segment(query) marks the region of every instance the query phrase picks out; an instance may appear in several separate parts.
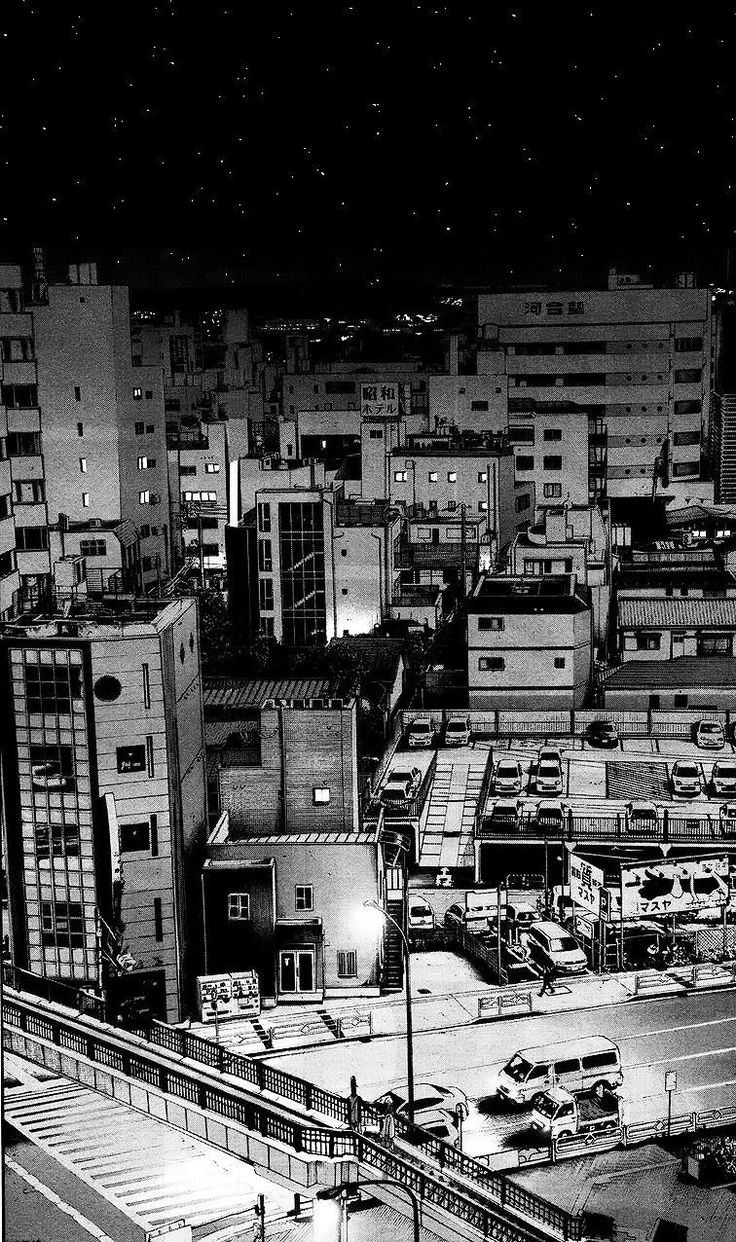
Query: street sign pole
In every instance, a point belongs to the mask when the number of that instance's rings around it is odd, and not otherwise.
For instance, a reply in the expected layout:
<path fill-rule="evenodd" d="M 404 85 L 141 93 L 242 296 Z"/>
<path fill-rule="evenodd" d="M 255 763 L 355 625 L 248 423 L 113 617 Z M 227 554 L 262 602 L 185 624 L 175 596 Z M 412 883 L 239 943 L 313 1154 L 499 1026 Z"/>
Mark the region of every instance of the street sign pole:
<path fill-rule="evenodd" d="M 669 1071 L 665 1073 L 665 1089 L 668 1095 L 668 1118 L 667 1129 L 668 1137 L 671 1137 L 672 1100 L 672 1096 L 677 1087 L 677 1071 Z"/>

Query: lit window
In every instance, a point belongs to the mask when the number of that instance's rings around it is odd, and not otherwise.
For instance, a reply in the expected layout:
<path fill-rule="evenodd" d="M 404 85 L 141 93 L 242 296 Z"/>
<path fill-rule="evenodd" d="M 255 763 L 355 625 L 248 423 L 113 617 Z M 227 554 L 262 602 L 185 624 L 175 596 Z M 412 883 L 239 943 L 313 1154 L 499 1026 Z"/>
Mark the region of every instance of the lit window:
<path fill-rule="evenodd" d="M 438 474 L 436 471 L 428 472 L 428 478 L 429 482 L 438 482 Z"/>
<path fill-rule="evenodd" d="M 82 492 L 82 506 L 86 508 L 90 506 L 90 494 L 87 492 Z"/>
<path fill-rule="evenodd" d="M 146 490 L 139 492 L 139 504 L 150 504 L 150 491 Z"/>
<path fill-rule="evenodd" d="M 330 789 L 325 787 L 313 787 L 313 801 L 314 805 L 325 805 L 330 803 Z"/>
<path fill-rule="evenodd" d="M 481 500 L 479 503 L 479 510 L 482 512 L 488 512 L 488 502 L 485 500 Z"/>
<path fill-rule="evenodd" d="M 488 478 L 487 472 L 483 471 L 478 473 L 477 479 L 479 483 L 486 483 Z"/>
<path fill-rule="evenodd" d="M 79 457 L 79 463 L 80 471 L 83 473 L 87 473 L 88 469 L 87 463 L 87 459 L 84 457 Z"/>
<path fill-rule="evenodd" d="M 133 387 L 133 400 L 142 400 L 142 388 L 138 387 Z"/>
<path fill-rule="evenodd" d="M 403 482 L 407 481 L 408 475 L 408 471 L 394 471 L 394 482 Z"/>
<path fill-rule="evenodd" d="M 219 463 L 212 462 L 210 463 L 205 463 L 205 472 L 212 474 L 220 472 L 220 467 Z"/>
<path fill-rule="evenodd" d="M 250 919 L 250 893 L 228 893 L 228 921 L 244 921 Z"/>
<path fill-rule="evenodd" d="M 505 659 L 502 657 L 480 657 L 478 661 L 478 669 L 481 671 L 505 671 Z"/>
<path fill-rule="evenodd" d="M 455 471 L 447 472 L 447 481 L 453 483 L 457 482 L 457 474 Z"/>

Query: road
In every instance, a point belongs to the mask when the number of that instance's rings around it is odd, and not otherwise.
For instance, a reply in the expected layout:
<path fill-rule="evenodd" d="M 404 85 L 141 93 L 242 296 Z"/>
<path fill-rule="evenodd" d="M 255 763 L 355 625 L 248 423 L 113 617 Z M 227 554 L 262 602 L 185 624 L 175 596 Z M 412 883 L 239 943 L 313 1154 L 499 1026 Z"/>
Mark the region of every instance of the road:
<path fill-rule="evenodd" d="M 417 1033 L 414 1040 L 415 1079 L 463 1088 L 473 1105 L 465 1128 L 466 1148 L 475 1154 L 496 1151 L 518 1140 L 527 1127 L 523 1114 L 509 1113 L 495 1095 L 495 1076 L 516 1050 L 531 1046 L 553 1044 L 588 1034 L 604 1034 L 616 1042 L 621 1052 L 624 1081 L 621 1091 L 629 1121 L 655 1120 L 667 1116 L 667 1096 L 664 1089 L 665 1071 L 677 1070 L 678 1086 L 672 1100 L 672 1116 L 736 1103 L 736 992 L 632 1002 L 604 1008 L 479 1024 L 448 1031 Z M 344 1082 L 346 1095 L 351 1074 L 356 1074 L 360 1093 L 369 1100 L 406 1081 L 405 1038 L 397 1037 L 310 1049 L 273 1058 L 276 1065 L 335 1091 Z"/>

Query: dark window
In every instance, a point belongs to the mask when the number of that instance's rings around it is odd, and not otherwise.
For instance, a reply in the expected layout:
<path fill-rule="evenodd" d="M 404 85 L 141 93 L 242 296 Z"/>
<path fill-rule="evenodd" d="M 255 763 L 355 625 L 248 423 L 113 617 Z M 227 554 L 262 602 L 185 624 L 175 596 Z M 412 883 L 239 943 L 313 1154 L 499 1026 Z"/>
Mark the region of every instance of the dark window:
<path fill-rule="evenodd" d="M 142 745 L 118 747 L 116 751 L 117 761 L 117 772 L 122 773 L 137 772 L 146 770 L 146 747 Z"/>
<path fill-rule="evenodd" d="M 675 708 L 687 708 L 688 704 L 688 695 L 676 694 L 674 697 L 673 703 Z"/>
<path fill-rule="evenodd" d="M 674 432 L 673 439 L 674 445 L 692 445 L 700 443 L 701 435 L 699 429 L 694 431 Z"/>
<path fill-rule="evenodd" d="M 565 657 L 554 657 L 554 665 L 555 669 L 564 669 L 566 666 L 566 661 Z"/>
<path fill-rule="evenodd" d="M 84 428 L 82 422 L 77 422 L 77 433 L 81 438 L 84 434 Z"/>
<path fill-rule="evenodd" d="M 143 435 L 145 432 L 145 426 L 144 422 L 136 422 L 134 427 L 135 435 Z"/>
<path fill-rule="evenodd" d="M 19 432 L 17 433 L 8 433 L 6 444 L 8 457 L 14 457 L 37 456 L 41 454 L 41 437 L 39 432 Z"/>
<path fill-rule="evenodd" d="M 274 607 L 274 599 L 273 578 L 259 578 L 259 605 L 261 611 L 273 611 Z"/>
<path fill-rule="evenodd" d="M 505 659 L 502 657 L 480 657 L 478 661 L 478 667 L 480 671 L 505 671 Z"/>
<path fill-rule="evenodd" d="M 702 635 L 697 638 L 697 655 L 702 657 L 723 656 L 730 656 L 732 653 L 732 636 L 729 634 L 715 634 L 711 635 Z"/>
<path fill-rule="evenodd" d="M 582 1061 L 583 1070 L 606 1068 L 614 1068 L 618 1066 L 618 1058 L 615 1050 L 608 1050 L 583 1056 Z"/>
<path fill-rule="evenodd" d="M 653 634 L 640 633 L 636 635 L 636 642 L 637 650 L 659 650 L 661 645 L 661 634 L 657 633 Z"/>
<path fill-rule="evenodd" d="M 489 402 L 486 400 L 471 400 L 471 411 L 485 412 L 489 410 Z"/>
<path fill-rule="evenodd" d="M 533 426 L 514 426 L 510 425 L 508 429 L 508 438 L 511 443 L 529 443 L 533 444 L 535 441 L 535 430 Z"/>
<path fill-rule="evenodd" d="M 219 556 L 219 543 L 209 543 L 205 542 L 202 546 L 203 557 L 215 557 Z"/>
<path fill-rule="evenodd" d="M 155 938 L 157 942 L 162 942 L 164 938 L 163 933 L 162 900 L 159 896 L 154 899 L 154 916 Z"/>
<path fill-rule="evenodd" d="M 272 555 L 272 545 L 270 539 L 263 539 L 258 541 L 258 555 L 259 569 L 263 572 L 272 572 L 273 568 Z"/>
<path fill-rule="evenodd" d="M 531 499 L 528 494 L 524 494 L 515 498 L 515 510 L 518 514 L 529 509 L 531 504 Z"/>
<path fill-rule="evenodd" d="M 658 694 L 650 694 L 649 699 L 649 707 L 652 709 L 659 709 L 661 702 L 661 696 Z"/>
<path fill-rule="evenodd" d="M 47 789 L 51 791 L 70 791 L 75 788 L 72 746 L 68 745 L 40 744 L 30 746 L 31 777 L 33 789 Z"/>
<path fill-rule="evenodd" d="M 28 713 L 71 715 L 71 700 L 81 698 L 81 671 L 79 667 L 48 663 L 28 664 L 24 666 Z"/>
<path fill-rule="evenodd" d="M 562 470 L 562 457 L 558 455 L 548 455 L 543 457 L 543 465 L 545 470 L 553 471 Z"/>
<path fill-rule="evenodd" d="M 703 338 L 699 336 L 694 337 L 688 337 L 676 338 L 674 347 L 676 352 L 697 352 L 703 349 Z"/>
<path fill-rule="evenodd" d="M 702 412 L 702 401 L 694 399 L 692 400 L 676 400 L 674 403 L 674 413 L 678 415 L 700 413 Z"/>
<path fill-rule="evenodd" d="M 123 824 L 120 828 L 120 848 L 122 852 L 149 850 L 150 846 L 150 827 L 147 821 L 135 823 Z"/>
<path fill-rule="evenodd" d="M 271 511 L 269 503 L 258 503 L 258 530 L 262 533 L 269 533 L 271 530 Z"/>
<path fill-rule="evenodd" d="M 0 388 L 0 403 L 10 409 L 37 407 L 38 403 L 37 386 L 28 384 L 3 384 Z"/>
<path fill-rule="evenodd" d="M 689 369 L 676 369 L 674 373 L 674 381 L 676 384 L 683 383 L 697 383 L 701 381 L 702 377 L 702 368 L 691 368 Z"/>
<path fill-rule="evenodd" d="M 478 627 L 479 631 L 503 631 L 505 627 L 505 622 L 503 617 L 485 616 L 478 616 Z"/>
<path fill-rule="evenodd" d="M 14 481 L 13 485 L 14 493 L 14 499 L 16 504 L 36 504 L 45 502 L 45 481 L 40 479 L 23 480 L 19 479 Z"/>
<path fill-rule="evenodd" d="M 73 902 L 58 902 L 41 902 L 42 928 L 42 943 L 44 947 L 84 948 L 84 924 L 82 903 Z"/>
<path fill-rule="evenodd" d="M 356 383 L 348 381 L 325 381 L 325 394 L 343 394 L 341 395 L 354 394 L 356 391 Z"/>
<path fill-rule="evenodd" d="M 313 886 L 309 885 L 295 885 L 295 909 L 298 911 L 310 911 L 314 909 L 313 896 Z"/>
<path fill-rule="evenodd" d="M 105 556 L 107 552 L 106 543 L 106 539 L 90 539 L 86 540 L 80 540 L 80 554 L 86 556 Z"/>
<path fill-rule="evenodd" d="M 157 858 L 159 851 L 158 830 L 157 815 L 156 813 L 150 815 L 150 847 L 152 856 Z"/>
<path fill-rule="evenodd" d="M 677 462 L 672 465 L 672 473 L 673 477 L 691 477 L 698 476 L 700 471 L 700 465 L 699 461 L 694 461 L 690 462 Z"/>
<path fill-rule="evenodd" d="M 562 429 L 545 429 L 543 433 L 543 439 L 548 442 L 555 441 L 562 441 Z"/>
<path fill-rule="evenodd" d="M 353 950 L 348 951 L 337 951 L 337 968 L 338 978 L 353 978 L 357 976 L 357 952 Z"/>
<path fill-rule="evenodd" d="M 543 492 L 544 498 L 561 498 L 562 492 L 562 485 L 559 483 L 545 483 L 543 486 Z"/>
<path fill-rule="evenodd" d="M 520 471 L 534 470 L 534 456 L 518 455 L 515 460 L 516 469 Z"/>
<path fill-rule="evenodd" d="M 196 476 L 197 472 L 197 468 L 196 465 L 179 465 L 179 472 L 180 476 Z"/>

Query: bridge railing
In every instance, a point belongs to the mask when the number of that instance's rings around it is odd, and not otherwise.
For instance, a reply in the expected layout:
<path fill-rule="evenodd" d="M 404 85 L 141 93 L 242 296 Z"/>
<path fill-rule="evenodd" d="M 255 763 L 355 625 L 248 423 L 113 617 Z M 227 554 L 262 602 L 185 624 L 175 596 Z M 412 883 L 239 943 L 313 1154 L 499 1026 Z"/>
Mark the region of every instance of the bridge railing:
<path fill-rule="evenodd" d="M 523 1242 L 550 1236 L 540 1228 L 551 1229 L 562 1239 L 577 1242 L 582 1238 L 582 1218 L 550 1203 L 424 1131 L 397 1118 L 396 1137 L 410 1149 L 406 1152 L 390 1151 L 375 1138 L 347 1129 L 347 1101 L 293 1076 L 220 1047 L 192 1033 L 158 1025 L 158 1034 L 149 1043 L 129 1033 L 95 1028 L 92 1021 L 42 1011 L 24 998 L 6 994 L 2 1006 L 4 1045 L 10 1045 L 9 1030 L 14 1028 L 151 1086 L 157 1090 L 234 1121 L 265 1138 L 277 1141 L 300 1153 L 327 1158 L 353 1157 L 414 1188 L 425 1202 L 435 1204 L 500 1242 Z M 247 1082 L 261 1090 L 271 1091 L 295 1102 L 301 1108 L 332 1114 L 346 1126 L 340 1129 L 296 1119 L 272 1100 L 247 1098 L 236 1084 L 202 1080 L 190 1066 L 166 1064 L 160 1057 L 160 1048 L 191 1059 L 193 1053 L 205 1053 L 200 1059 L 211 1069 L 243 1077 L 238 1071 L 247 1063 Z M 364 1104 L 361 1126 L 380 1124 L 377 1111 Z M 436 1170 L 419 1163 L 419 1154 L 439 1167 L 444 1176 L 439 1178 Z M 524 1219 L 510 1220 L 499 1208 L 505 1208 Z"/>

